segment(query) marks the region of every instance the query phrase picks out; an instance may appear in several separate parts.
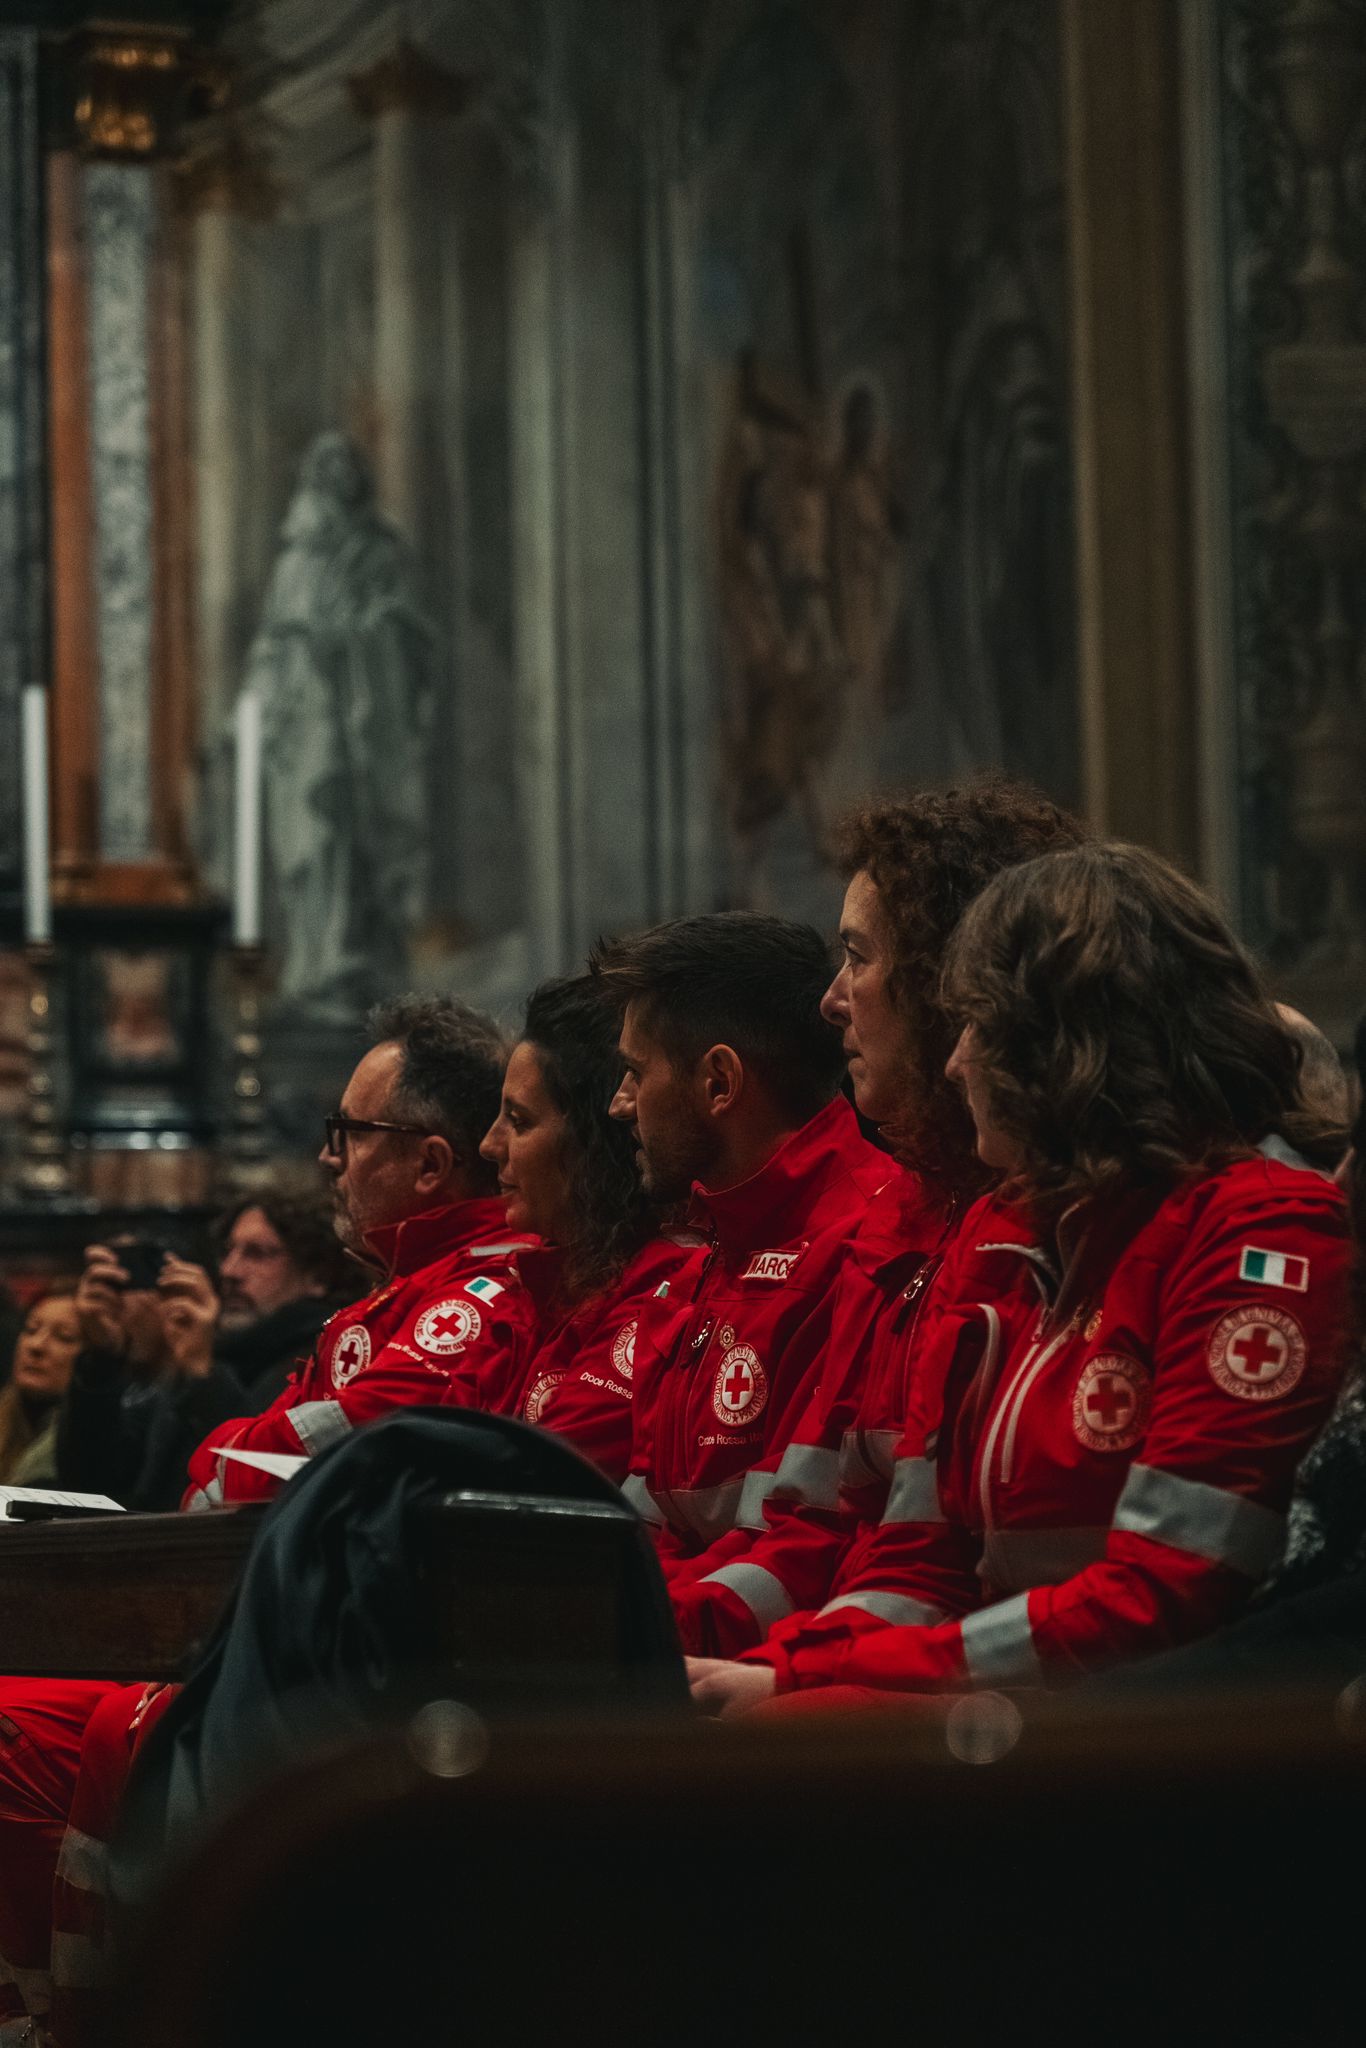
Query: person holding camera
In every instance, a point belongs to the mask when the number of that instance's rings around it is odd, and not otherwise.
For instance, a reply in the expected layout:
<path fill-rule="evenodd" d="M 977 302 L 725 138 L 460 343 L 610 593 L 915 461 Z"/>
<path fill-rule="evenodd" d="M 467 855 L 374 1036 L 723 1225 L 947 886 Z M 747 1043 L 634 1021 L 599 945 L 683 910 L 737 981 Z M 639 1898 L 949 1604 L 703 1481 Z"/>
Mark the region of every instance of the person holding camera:
<path fill-rule="evenodd" d="M 131 1511 L 169 1511 L 179 1504 L 191 1451 L 214 1426 L 251 1406 L 238 1376 L 215 1352 L 221 1302 L 206 1269 L 146 1240 L 122 1238 L 89 1247 L 74 1303 L 81 1344 L 57 1435 L 57 1479 L 62 1488 L 110 1495 Z"/>

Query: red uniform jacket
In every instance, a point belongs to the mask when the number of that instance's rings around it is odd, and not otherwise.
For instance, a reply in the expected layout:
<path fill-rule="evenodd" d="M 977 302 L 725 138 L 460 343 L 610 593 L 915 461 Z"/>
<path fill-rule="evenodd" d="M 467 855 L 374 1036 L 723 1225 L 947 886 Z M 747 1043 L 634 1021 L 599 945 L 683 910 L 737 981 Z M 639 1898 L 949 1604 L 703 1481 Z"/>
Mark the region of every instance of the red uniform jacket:
<path fill-rule="evenodd" d="M 888 1496 L 895 1451 L 905 1422 L 907 1373 L 928 1308 L 927 1295 L 951 1231 L 949 1204 L 916 1176 L 899 1170 L 870 1204 L 852 1239 L 835 1287 L 827 1339 L 812 1397 L 774 1471 L 775 1486 L 756 1511 L 706 1550 L 691 1578 L 676 1577 L 671 1590 L 684 1648 L 703 1654 L 731 1656 L 761 1640 L 771 1624 L 796 1610 L 819 1608 L 860 1529 L 879 1524 Z"/>
<path fill-rule="evenodd" d="M 775 1666 L 779 1690 L 833 1684 L 920 1690 L 1056 1682 L 1201 1635 L 1233 1615 L 1278 1554 L 1295 1466 L 1333 1404 L 1343 1360 L 1349 1244 L 1342 1197 L 1319 1178 L 1259 1157 L 1157 1195 L 1122 1197 L 1062 1220 L 1063 1257 L 1033 1239 L 1016 1212 L 990 1197 L 970 1212 L 946 1265 L 938 1311 L 918 1366 L 887 1519 L 841 1574 L 825 1612 L 780 1622 L 753 1658 Z"/>
<path fill-rule="evenodd" d="M 700 1264 L 704 1248 L 697 1235 L 655 1237 L 641 1248 L 610 1287 L 566 1313 L 556 1311 L 556 1299 L 563 1256 L 552 1247 L 540 1247 L 517 1255 L 517 1272 L 537 1310 L 538 1342 L 504 1409 L 565 1438 L 619 1484 L 630 1463 L 636 1331 L 640 1305 L 691 1261 Z"/>
<path fill-rule="evenodd" d="M 221 1424 L 191 1457 L 186 1508 L 268 1496 L 279 1486 L 271 1476 L 214 1455 L 223 1448 L 310 1456 L 349 1431 L 399 1406 L 441 1404 L 453 1377 L 470 1384 L 487 1371 L 495 1380 L 506 1372 L 509 1358 L 525 1359 L 535 1334 L 530 1304 L 517 1284 L 511 1260 L 527 1241 L 508 1241 L 503 1202 L 480 1199 L 421 1214 L 371 1233 L 367 1242 L 391 1275 L 381 1288 L 331 1317 L 320 1334 L 313 1354 L 275 1402 L 259 1416 Z M 465 1405 L 483 1405 L 466 1394 Z"/>
<path fill-rule="evenodd" d="M 841 1097 L 787 1139 L 757 1174 L 727 1191 L 694 1190 L 694 1218 L 709 1233 L 711 1248 L 642 1304 L 635 1346 L 636 1402 L 631 1470 L 622 1491 L 655 1529 L 665 1573 L 696 1556 L 739 1521 L 756 1512 L 776 1482 L 767 1462 L 784 1449 L 812 1391 L 817 1364 L 829 1333 L 834 1288 L 851 1236 L 874 1197 L 901 1169 L 861 1137 L 853 1112 Z"/>

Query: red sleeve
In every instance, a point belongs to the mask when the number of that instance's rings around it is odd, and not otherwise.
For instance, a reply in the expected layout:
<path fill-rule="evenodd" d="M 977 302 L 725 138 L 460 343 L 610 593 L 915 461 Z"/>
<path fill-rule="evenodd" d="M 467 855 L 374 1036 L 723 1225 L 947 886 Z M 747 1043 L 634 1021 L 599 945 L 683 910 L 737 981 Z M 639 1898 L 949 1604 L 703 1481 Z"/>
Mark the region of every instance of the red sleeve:
<path fill-rule="evenodd" d="M 498 1370 L 509 1348 L 523 1344 L 523 1323 L 515 1311 L 482 1309 L 480 1335 L 451 1359 L 427 1357 L 411 1341 L 413 1327 L 426 1301 L 419 1303 L 396 1336 L 377 1351 L 363 1372 L 341 1389 L 314 1395 L 310 1384 L 316 1371 L 313 1363 L 262 1414 L 221 1425 L 197 1448 L 189 1464 L 189 1487 L 181 1506 L 195 1508 L 270 1497 L 281 1482 L 271 1475 L 213 1455 L 226 1448 L 309 1457 L 381 1415 L 406 1406 L 441 1406 L 466 1375 Z"/>
<path fill-rule="evenodd" d="M 983 1607 L 963 1620 L 925 1626 L 897 1626 L 852 1616 L 841 1640 L 801 1633 L 774 1656 L 780 1690 L 835 1683 L 902 1689 L 1052 1683 L 1193 1639 L 1233 1616 L 1278 1555 L 1295 1466 L 1333 1405 L 1343 1358 L 1349 1249 L 1344 1216 L 1320 1186 L 1301 1196 L 1212 1206 L 1163 1285 L 1153 1360 L 1153 1405 L 1147 1428 L 1113 1514 L 1104 1557 L 1058 1585 L 1044 1585 Z M 1263 1252 L 1304 1270 L 1304 1291 L 1249 1284 L 1240 1261 L 1251 1240 Z M 1268 1332 L 1280 1369 L 1259 1382 L 1256 1331 Z"/>

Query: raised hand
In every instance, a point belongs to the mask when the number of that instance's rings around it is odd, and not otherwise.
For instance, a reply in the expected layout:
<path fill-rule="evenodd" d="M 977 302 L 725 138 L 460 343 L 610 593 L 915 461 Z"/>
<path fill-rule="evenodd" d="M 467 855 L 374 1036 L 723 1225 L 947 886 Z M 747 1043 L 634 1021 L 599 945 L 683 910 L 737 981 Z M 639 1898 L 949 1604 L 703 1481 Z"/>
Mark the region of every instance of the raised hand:
<path fill-rule="evenodd" d="M 85 1248 L 86 1263 L 74 1297 L 74 1306 L 84 1347 L 123 1355 L 127 1345 L 126 1317 L 124 1294 L 130 1276 L 118 1260 L 117 1253 L 107 1246 L 96 1244 Z"/>
<path fill-rule="evenodd" d="M 212 1368 L 213 1344 L 222 1304 L 205 1269 L 169 1252 L 162 1266 L 157 1289 L 166 1341 L 167 1362 L 172 1372 L 189 1377 L 206 1377 Z"/>

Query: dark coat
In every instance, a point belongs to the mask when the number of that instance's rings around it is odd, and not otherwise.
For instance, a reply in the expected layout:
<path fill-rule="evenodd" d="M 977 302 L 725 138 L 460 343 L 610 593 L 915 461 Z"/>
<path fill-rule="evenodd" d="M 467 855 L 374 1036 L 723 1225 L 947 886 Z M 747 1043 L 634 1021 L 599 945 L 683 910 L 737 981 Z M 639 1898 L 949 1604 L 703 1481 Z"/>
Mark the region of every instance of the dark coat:
<path fill-rule="evenodd" d="M 177 1509 L 186 1488 L 189 1457 L 212 1429 L 232 1418 L 256 1413 L 273 1399 L 298 1360 L 307 1356 L 335 1302 L 311 1296 L 298 1298 L 241 1330 L 219 1337 L 210 1374 L 202 1378 L 180 1377 L 146 1384 L 131 1380 L 119 1355 L 88 1349 L 79 1353 L 57 1433 L 57 1484 L 70 1490 L 107 1494 L 130 1511 L 159 1512 Z"/>

